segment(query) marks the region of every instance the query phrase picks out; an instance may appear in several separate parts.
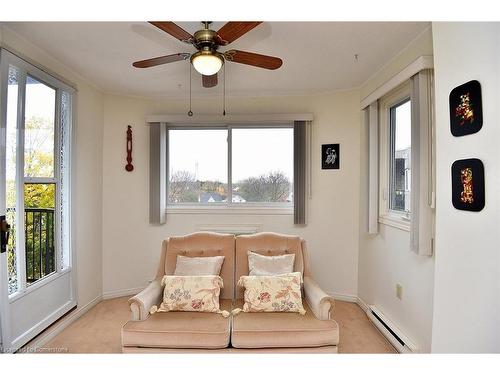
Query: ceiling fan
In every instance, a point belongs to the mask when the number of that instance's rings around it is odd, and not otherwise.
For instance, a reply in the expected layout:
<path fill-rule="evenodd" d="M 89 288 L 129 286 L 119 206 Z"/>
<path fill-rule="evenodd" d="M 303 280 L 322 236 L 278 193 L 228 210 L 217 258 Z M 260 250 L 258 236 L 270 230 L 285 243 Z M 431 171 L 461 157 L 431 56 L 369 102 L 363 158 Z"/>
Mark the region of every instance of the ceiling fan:
<path fill-rule="evenodd" d="M 146 68 L 178 61 L 186 60 L 189 58 L 192 65 L 202 76 L 202 82 L 203 86 L 208 88 L 216 86 L 218 82 L 217 74 L 226 61 L 239 63 L 272 70 L 278 69 L 283 63 L 280 58 L 249 52 L 232 49 L 224 52 L 218 52 L 219 47 L 228 45 L 263 22 L 228 22 L 221 28 L 217 32 L 209 28 L 211 22 L 207 21 L 202 22 L 204 28 L 197 31 L 192 35 L 173 22 L 165 22 L 155 21 L 150 23 L 158 28 L 171 35 L 181 41 L 193 45 L 198 51 L 194 53 L 178 53 L 134 62 L 133 66 L 137 68 Z"/>

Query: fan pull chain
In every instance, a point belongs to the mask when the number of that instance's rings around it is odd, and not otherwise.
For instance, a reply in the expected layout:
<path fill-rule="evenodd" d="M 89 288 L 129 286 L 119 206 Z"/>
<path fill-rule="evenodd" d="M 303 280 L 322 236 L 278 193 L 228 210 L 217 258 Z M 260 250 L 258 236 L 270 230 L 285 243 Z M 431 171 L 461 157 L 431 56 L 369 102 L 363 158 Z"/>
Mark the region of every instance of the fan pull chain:
<path fill-rule="evenodd" d="M 192 107 L 192 67 L 190 62 L 189 67 L 189 106 L 188 116 L 193 116 Z"/>
<path fill-rule="evenodd" d="M 227 115 L 226 114 L 226 98 L 225 100 L 226 94 L 226 83 L 225 85 L 226 79 L 226 72 L 225 63 L 223 66 L 223 116 Z"/>

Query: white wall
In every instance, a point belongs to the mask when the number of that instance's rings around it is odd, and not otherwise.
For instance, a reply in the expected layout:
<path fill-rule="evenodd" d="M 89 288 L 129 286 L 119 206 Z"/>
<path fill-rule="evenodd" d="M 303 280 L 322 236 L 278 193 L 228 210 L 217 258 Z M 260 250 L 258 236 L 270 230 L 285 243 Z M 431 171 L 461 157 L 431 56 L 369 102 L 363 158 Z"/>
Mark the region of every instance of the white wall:
<path fill-rule="evenodd" d="M 77 88 L 76 113 L 76 136 L 77 140 L 76 151 L 76 205 L 74 209 L 76 216 L 76 252 L 77 260 L 76 265 L 78 289 L 78 304 L 80 308 L 102 294 L 102 218 L 101 214 L 102 196 L 102 137 L 103 97 L 100 91 L 77 74 L 58 62 L 49 55 L 13 32 L 7 26 L 0 26 L 2 47 L 3 46 L 35 62 L 74 84 Z"/>
<path fill-rule="evenodd" d="M 432 31 L 430 26 L 423 31 L 393 58 L 386 63 L 379 71 L 374 74 L 364 83 L 360 89 L 360 94 L 361 98 L 364 98 L 395 75 L 402 70 L 419 57 L 423 55 L 431 56 L 433 54 L 432 37 Z"/>
<path fill-rule="evenodd" d="M 500 153 L 499 149 L 500 131 L 500 115 L 498 110 L 500 101 L 500 24 L 454 23 L 434 23 L 433 27 L 434 57 L 436 76 L 437 171 L 436 254 L 432 352 L 500 352 L 500 249 L 499 245 L 500 211 Z M 450 168 L 454 160 L 475 157 L 483 161 L 485 169 L 486 207 L 478 213 L 455 210 L 451 202 Z M 450 135 L 448 97 L 454 87 L 473 79 L 481 82 L 483 103 L 483 128 L 476 134 L 457 138 Z"/>
<path fill-rule="evenodd" d="M 434 258 L 419 256 L 409 250 L 409 232 L 379 223 L 379 234 L 369 236 L 367 232 L 368 182 L 368 133 L 364 126 L 361 126 L 360 136 L 361 140 L 360 179 L 360 217 L 359 227 L 360 239 L 358 279 L 358 296 L 367 304 L 376 306 L 410 338 L 418 347 L 421 352 L 430 352 L 431 348 L 432 328 L 432 317 L 434 262 Z M 432 34 L 430 27 L 417 38 L 404 50 L 368 81 L 361 89 L 361 98 L 366 96 L 421 55 L 432 55 Z M 403 295 L 401 300 L 396 297 L 396 283 L 401 283 L 403 290 Z M 363 120 L 361 115 L 359 121 Z"/>
<path fill-rule="evenodd" d="M 105 294 L 144 286 L 154 275 L 158 260 L 161 241 L 170 235 L 179 235 L 198 230 L 198 225 L 204 223 L 260 223 L 263 230 L 302 235 L 308 242 L 311 254 L 313 270 L 320 284 L 327 290 L 339 295 L 355 296 L 357 292 L 359 169 L 359 123 L 358 119 L 359 91 L 348 91 L 325 96 L 307 97 L 245 98 L 229 98 L 228 109 L 229 113 L 298 113 L 311 112 L 315 115 L 313 142 L 312 199 L 309 203 L 309 218 L 307 227 L 294 227 L 292 216 L 192 215 L 173 214 L 167 216 L 167 224 L 163 226 L 152 226 L 148 224 L 148 185 L 149 131 L 145 121 L 146 114 L 187 113 L 188 99 L 157 101 L 107 95 L 105 99 L 103 173 L 103 278 L 103 288 Z M 341 170 L 320 170 L 320 144 L 341 143 Z M 124 170 L 125 154 L 125 132 L 128 124 L 133 125 L 134 143 L 134 172 L 128 173 Z M 197 113 L 215 113 L 220 110 L 221 98 L 210 100 L 197 98 L 193 102 L 193 110 Z"/>

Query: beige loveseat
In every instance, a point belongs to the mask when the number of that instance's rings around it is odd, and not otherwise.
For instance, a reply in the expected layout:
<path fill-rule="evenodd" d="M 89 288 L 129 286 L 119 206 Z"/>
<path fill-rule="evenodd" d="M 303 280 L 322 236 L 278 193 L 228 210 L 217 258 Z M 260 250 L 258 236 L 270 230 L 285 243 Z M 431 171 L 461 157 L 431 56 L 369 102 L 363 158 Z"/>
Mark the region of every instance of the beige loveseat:
<path fill-rule="evenodd" d="M 299 352 L 310 353 L 315 352 L 336 353 L 339 340 L 339 329 L 337 323 L 330 318 L 334 305 L 333 298 L 324 293 L 311 277 L 308 254 L 305 241 L 296 236 L 289 236 L 272 233 L 238 236 L 206 232 L 199 232 L 185 236 L 171 237 L 163 242 L 159 267 L 154 281 L 143 291 L 130 299 L 131 320 L 122 327 L 122 349 L 123 353 L 180 351 L 187 352 L 216 351 L 289 352 Z M 177 255 L 197 257 L 223 255 L 225 259 L 220 274 L 225 285 L 221 293 L 221 310 L 229 311 L 242 306 L 243 290 L 235 286 L 240 276 L 249 274 L 247 252 L 249 250 L 265 255 L 295 254 L 294 270 L 302 272 L 304 276 L 305 315 L 294 313 L 242 313 L 226 318 L 219 314 L 194 312 L 175 312 L 148 314 L 151 306 L 160 304 L 162 299 L 161 279 L 165 275 L 173 274 Z"/>

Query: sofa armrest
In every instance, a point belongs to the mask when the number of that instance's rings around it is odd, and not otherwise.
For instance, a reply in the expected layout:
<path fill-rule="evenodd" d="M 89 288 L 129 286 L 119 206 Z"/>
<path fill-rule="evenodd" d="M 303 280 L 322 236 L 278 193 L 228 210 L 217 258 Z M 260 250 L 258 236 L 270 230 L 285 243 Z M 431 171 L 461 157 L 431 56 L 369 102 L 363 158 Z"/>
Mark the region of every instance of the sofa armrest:
<path fill-rule="evenodd" d="M 334 298 L 325 293 L 315 281 L 309 276 L 304 276 L 304 286 L 305 298 L 309 306 L 318 320 L 329 320 L 333 311 L 334 305 Z"/>
<path fill-rule="evenodd" d="M 149 316 L 149 312 L 150 308 L 154 305 L 158 305 L 161 303 L 162 293 L 163 289 L 161 285 L 161 280 L 157 279 L 153 281 L 142 291 L 128 300 L 131 311 L 131 320 L 137 321 L 138 320 L 145 320 Z"/>

